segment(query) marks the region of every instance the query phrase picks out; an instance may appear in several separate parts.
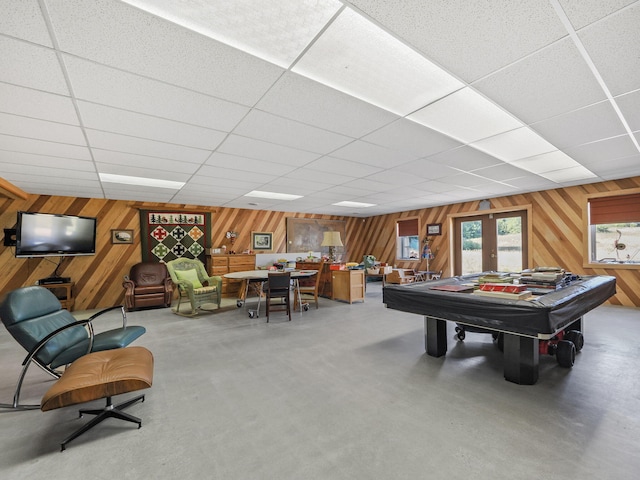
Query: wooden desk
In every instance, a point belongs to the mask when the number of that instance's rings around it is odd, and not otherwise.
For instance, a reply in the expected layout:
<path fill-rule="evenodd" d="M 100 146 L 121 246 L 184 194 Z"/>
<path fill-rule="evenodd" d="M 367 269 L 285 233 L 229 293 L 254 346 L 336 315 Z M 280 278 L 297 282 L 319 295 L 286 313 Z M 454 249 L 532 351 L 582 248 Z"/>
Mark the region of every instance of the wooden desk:
<path fill-rule="evenodd" d="M 74 282 L 67 283 L 47 284 L 42 284 L 38 286 L 51 290 L 61 303 L 62 308 L 72 312 L 75 301 L 73 297 L 73 293 L 72 288 L 74 286 Z"/>

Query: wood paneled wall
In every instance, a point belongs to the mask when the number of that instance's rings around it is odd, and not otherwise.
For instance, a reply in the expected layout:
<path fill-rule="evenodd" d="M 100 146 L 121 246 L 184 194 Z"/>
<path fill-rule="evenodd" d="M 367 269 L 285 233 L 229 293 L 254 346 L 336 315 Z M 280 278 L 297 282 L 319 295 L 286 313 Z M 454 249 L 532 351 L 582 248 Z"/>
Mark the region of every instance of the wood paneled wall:
<path fill-rule="evenodd" d="M 239 232 L 233 250 L 238 251 L 250 248 L 251 231 L 273 232 L 274 252 L 286 252 L 286 217 L 345 220 L 347 233 L 344 241 L 350 261 L 361 261 L 364 254 L 373 254 L 378 260 L 408 268 L 426 269 L 426 261 L 402 262 L 395 259 L 395 223 L 400 218 L 419 217 L 422 233 L 428 223 L 443 223 L 443 234 L 434 238 L 431 247 L 436 256 L 430 265 L 433 270 L 443 270 L 445 275 L 451 275 L 450 248 L 450 221 L 454 216 L 478 212 L 479 202 L 469 202 L 366 218 L 359 218 L 224 208 L 51 196 L 30 195 L 25 199 L 0 198 L 0 228 L 12 228 L 16 221 L 16 212 L 21 210 L 91 216 L 98 217 L 98 240 L 96 256 L 66 258 L 57 271 L 63 276 L 71 277 L 75 283 L 76 309 L 80 310 L 104 307 L 123 302 L 122 278 L 134 263 L 141 261 L 139 209 L 198 210 L 212 212 L 212 246 L 228 245 L 225 234 L 229 229 Z M 616 275 L 618 281 L 617 294 L 610 302 L 617 305 L 640 306 L 640 268 L 632 268 L 585 268 L 583 260 L 586 229 L 583 224 L 587 196 L 594 193 L 621 192 L 640 187 L 640 177 L 490 199 L 492 209 L 521 209 L 525 205 L 531 205 L 532 221 L 531 266 L 558 265 L 576 273 Z M 0 262 L 3 274 L 0 278 L 0 294 L 25 285 L 34 284 L 37 279 L 50 276 L 59 258 L 15 259 L 13 248 L 0 245 Z M 135 237 L 133 244 L 111 244 L 111 229 L 133 229 Z"/>

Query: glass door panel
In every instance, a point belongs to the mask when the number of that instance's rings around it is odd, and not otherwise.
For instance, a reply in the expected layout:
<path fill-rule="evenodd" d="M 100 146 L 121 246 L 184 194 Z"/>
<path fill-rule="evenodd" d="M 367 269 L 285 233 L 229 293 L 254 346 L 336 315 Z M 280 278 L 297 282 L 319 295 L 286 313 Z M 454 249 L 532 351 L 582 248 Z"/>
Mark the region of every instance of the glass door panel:
<path fill-rule="evenodd" d="M 462 268 L 461 274 L 477 273 L 482 272 L 483 263 L 482 254 L 483 249 L 482 224 L 482 220 L 472 220 L 470 221 L 463 221 L 460 223 L 461 241 L 461 254 L 460 256 Z"/>
<path fill-rule="evenodd" d="M 523 228 L 522 221 L 522 217 L 520 215 L 508 217 L 497 218 L 495 224 L 496 224 L 497 266 L 497 271 L 506 272 L 519 272 L 523 270 L 523 238 L 522 234 Z"/>

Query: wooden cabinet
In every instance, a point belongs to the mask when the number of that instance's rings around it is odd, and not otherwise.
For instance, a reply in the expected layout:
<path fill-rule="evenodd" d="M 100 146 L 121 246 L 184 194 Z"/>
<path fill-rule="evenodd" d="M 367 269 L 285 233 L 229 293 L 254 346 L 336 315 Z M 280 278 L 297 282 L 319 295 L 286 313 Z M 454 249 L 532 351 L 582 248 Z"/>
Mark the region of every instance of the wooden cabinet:
<path fill-rule="evenodd" d="M 45 288 L 51 290 L 61 303 L 62 308 L 72 312 L 75 301 L 73 297 L 73 293 L 72 288 L 75 283 L 71 282 L 69 283 L 47 284 L 41 284 L 40 286 Z"/>
<path fill-rule="evenodd" d="M 351 304 L 355 301 L 364 301 L 365 293 L 365 283 L 364 270 L 331 270 L 332 284 L 332 299 L 345 301 Z"/>
<path fill-rule="evenodd" d="M 248 271 L 256 269 L 255 262 L 255 254 L 217 254 L 211 256 L 210 265 L 210 271 L 211 275 L 222 276 L 222 297 L 239 297 L 239 292 L 242 284 L 242 280 L 234 280 L 225 278 L 223 274 L 241 271 Z"/>

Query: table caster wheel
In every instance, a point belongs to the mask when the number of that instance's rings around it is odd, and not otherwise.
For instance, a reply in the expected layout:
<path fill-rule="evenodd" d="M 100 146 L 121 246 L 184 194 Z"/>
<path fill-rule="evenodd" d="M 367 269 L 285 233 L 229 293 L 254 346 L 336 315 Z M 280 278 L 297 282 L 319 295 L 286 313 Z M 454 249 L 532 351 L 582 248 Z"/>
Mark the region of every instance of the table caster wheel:
<path fill-rule="evenodd" d="M 465 330 L 459 327 L 455 327 L 456 335 L 455 333 L 455 338 L 460 341 L 464 341 L 464 340 L 466 336 Z"/>
<path fill-rule="evenodd" d="M 255 312 L 251 311 L 249 311 L 248 316 L 249 314 L 249 318 L 254 318 L 255 316 Z"/>
<path fill-rule="evenodd" d="M 576 352 L 580 352 L 583 347 L 584 343 L 584 338 L 582 332 L 576 330 L 572 330 L 565 333 L 564 338 L 566 340 L 573 342 L 575 346 Z"/>
<path fill-rule="evenodd" d="M 310 305 L 307 304 L 303 305 L 303 309 L 304 311 L 308 311 L 309 310 L 309 306 Z"/>
<path fill-rule="evenodd" d="M 574 364 L 576 352 L 576 348 L 573 342 L 566 340 L 562 340 L 557 343 L 555 355 L 559 365 L 566 368 L 571 368 Z"/>
<path fill-rule="evenodd" d="M 244 303 L 240 300 L 237 300 L 236 304 L 237 308 L 241 308 L 243 304 Z"/>

